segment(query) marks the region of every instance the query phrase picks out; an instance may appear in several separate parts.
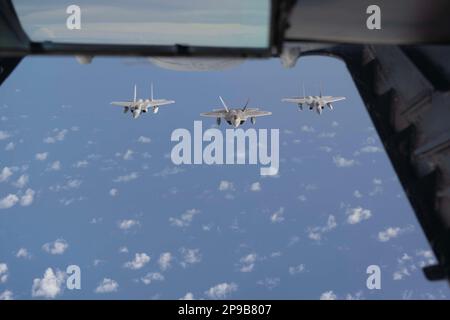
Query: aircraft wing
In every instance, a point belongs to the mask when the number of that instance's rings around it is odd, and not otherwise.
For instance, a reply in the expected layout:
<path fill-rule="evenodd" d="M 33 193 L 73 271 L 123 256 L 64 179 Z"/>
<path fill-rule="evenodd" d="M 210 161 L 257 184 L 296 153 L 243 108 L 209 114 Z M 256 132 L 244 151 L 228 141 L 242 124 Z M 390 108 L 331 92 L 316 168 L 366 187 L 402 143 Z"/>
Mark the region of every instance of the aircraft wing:
<path fill-rule="evenodd" d="M 249 109 L 250 110 L 246 110 L 244 113 L 246 117 L 256 117 L 270 115 L 273 113 L 271 112 L 266 111 L 262 111 L 255 109 Z"/>
<path fill-rule="evenodd" d="M 339 97 L 325 96 L 327 97 L 322 97 L 322 100 L 326 103 L 330 103 L 339 101 L 347 99 L 344 97 Z"/>
<path fill-rule="evenodd" d="M 304 98 L 284 98 L 283 100 L 282 98 L 282 102 L 288 102 L 300 104 L 304 104 L 306 103 L 306 99 Z"/>
<path fill-rule="evenodd" d="M 124 101 L 122 102 L 111 102 L 111 105 L 119 106 L 124 107 L 130 107 L 134 105 L 134 102 L 130 101 Z"/>
<path fill-rule="evenodd" d="M 175 101 L 173 100 L 160 100 L 158 101 L 151 101 L 147 103 L 147 106 L 153 107 L 166 105 L 175 103 Z"/>
<path fill-rule="evenodd" d="M 227 113 L 226 110 L 222 109 L 223 110 L 217 110 L 210 112 L 201 113 L 200 115 L 202 116 L 209 117 L 216 117 L 214 118 L 224 117 L 226 114 Z"/>

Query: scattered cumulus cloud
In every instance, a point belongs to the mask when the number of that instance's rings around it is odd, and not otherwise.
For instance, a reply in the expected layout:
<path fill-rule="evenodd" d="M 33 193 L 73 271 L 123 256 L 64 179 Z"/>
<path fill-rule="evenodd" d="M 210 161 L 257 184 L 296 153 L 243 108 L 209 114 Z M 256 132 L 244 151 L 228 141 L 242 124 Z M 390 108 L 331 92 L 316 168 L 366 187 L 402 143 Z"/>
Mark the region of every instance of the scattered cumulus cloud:
<path fill-rule="evenodd" d="M 15 187 L 20 188 L 24 188 L 27 184 L 29 180 L 29 176 L 25 174 L 22 174 L 13 184 Z"/>
<path fill-rule="evenodd" d="M 289 272 L 289 274 L 293 275 L 301 273 L 305 271 L 305 265 L 303 264 L 299 264 L 301 265 L 294 266 L 290 266 L 288 270 Z"/>
<path fill-rule="evenodd" d="M 16 256 L 17 258 L 30 259 L 31 257 L 31 255 L 26 248 L 21 248 L 17 251 Z"/>
<path fill-rule="evenodd" d="M 124 266 L 124 267 L 129 269 L 136 270 L 140 269 L 146 265 L 150 260 L 150 257 L 145 253 L 136 253 L 134 259 L 131 261 L 125 263 Z"/>
<path fill-rule="evenodd" d="M 320 297 L 320 300 L 335 300 L 337 299 L 337 295 L 332 291 L 329 291 L 322 293 Z"/>
<path fill-rule="evenodd" d="M 17 204 L 18 201 L 19 203 L 19 198 L 14 194 L 9 194 L 3 198 L 0 198 L 0 209 L 8 209 L 12 207 Z"/>
<path fill-rule="evenodd" d="M 221 283 L 214 286 L 207 290 L 205 293 L 208 298 L 217 300 L 218 299 L 224 299 L 226 298 L 234 292 L 238 290 L 238 287 L 236 283 L 232 282 L 230 283 Z"/>
<path fill-rule="evenodd" d="M 252 272 L 254 268 L 256 260 L 257 260 L 257 254 L 255 253 L 251 253 L 241 258 L 239 262 L 240 264 L 240 272 L 246 273 L 247 272 Z"/>
<path fill-rule="evenodd" d="M 8 167 L 4 167 L 0 173 L 0 182 L 4 182 L 8 180 L 10 176 L 14 175 L 12 169 Z"/>
<path fill-rule="evenodd" d="M 219 191 L 234 191 L 234 187 L 233 183 L 225 180 L 221 180 L 219 186 Z"/>
<path fill-rule="evenodd" d="M 196 209 L 189 209 L 180 216 L 176 218 L 171 217 L 170 216 L 169 221 L 173 226 L 180 227 L 188 227 L 191 223 L 193 220 L 194 216 L 200 213 L 200 210 Z"/>
<path fill-rule="evenodd" d="M 8 290 L 6 290 L 0 293 L 0 301 L 11 300 L 13 300 L 13 295 L 12 291 Z"/>
<path fill-rule="evenodd" d="M 165 252 L 161 254 L 158 260 L 158 264 L 161 270 L 164 271 L 170 268 L 173 257 L 171 253 L 169 252 Z"/>
<path fill-rule="evenodd" d="M 0 140 L 5 140 L 9 138 L 10 136 L 11 135 L 7 132 L 2 130 L 0 130 Z"/>
<path fill-rule="evenodd" d="M 381 242 L 386 242 L 394 238 L 396 238 L 402 234 L 409 232 L 413 230 L 413 226 L 408 226 L 403 228 L 397 227 L 389 227 L 384 230 L 379 232 L 378 235 L 378 240 Z"/>
<path fill-rule="evenodd" d="M 69 246 L 67 242 L 63 239 L 60 238 L 60 239 L 55 240 L 54 242 L 50 242 L 46 243 L 42 246 L 42 249 L 46 252 L 53 255 L 60 255 L 64 253 L 68 248 Z"/>
<path fill-rule="evenodd" d="M 0 263 L 0 283 L 5 283 L 7 280 L 9 275 L 8 272 L 8 267 L 6 263 Z"/>
<path fill-rule="evenodd" d="M 347 222 L 350 224 L 357 224 L 363 221 L 364 220 L 368 220 L 372 215 L 370 210 L 368 209 L 364 209 L 361 207 L 355 207 L 357 208 L 352 208 L 348 210 L 347 211 Z"/>
<path fill-rule="evenodd" d="M 20 205 L 23 206 L 29 206 L 33 203 L 34 199 L 35 191 L 29 188 L 25 191 L 25 194 L 21 196 L 20 201 Z"/>
<path fill-rule="evenodd" d="M 104 293 L 108 293 L 117 292 L 119 287 L 118 283 L 114 280 L 108 278 L 104 278 L 95 289 L 95 293 L 104 294 Z"/>
<path fill-rule="evenodd" d="M 63 284 L 65 276 L 64 273 L 58 270 L 57 269 L 55 273 L 52 268 L 47 268 L 44 274 L 43 278 L 37 278 L 33 280 L 32 291 L 32 297 L 54 298 L 63 292 Z"/>
<path fill-rule="evenodd" d="M 253 192 L 257 192 L 261 191 L 261 187 L 260 182 L 255 182 L 251 184 L 250 190 Z"/>
<path fill-rule="evenodd" d="M 193 293 L 189 292 L 187 292 L 183 297 L 178 300 L 194 300 L 194 296 Z"/>
<path fill-rule="evenodd" d="M 180 249 L 182 256 L 182 260 L 181 264 L 183 267 L 187 267 L 188 265 L 192 265 L 200 262 L 202 258 L 202 256 L 200 252 L 200 249 L 194 249 L 182 248 Z"/>
<path fill-rule="evenodd" d="M 55 144 L 53 143 L 59 142 L 64 140 L 66 135 L 68 132 L 68 130 L 66 129 L 58 130 L 60 129 L 54 129 L 52 135 L 45 138 L 44 139 L 44 143 L 51 144 Z"/>
<path fill-rule="evenodd" d="M 119 229 L 124 230 L 129 230 L 134 227 L 136 227 L 140 225 L 140 222 L 136 220 L 130 219 L 126 219 L 118 222 L 118 225 Z"/>
<path fill-rule="evenodd" d="M 284 207 L 281 207 L 271 215 L 270 219 L 272 223 L 279 223 L 283 221 L 284 221 Z"/>
<path fill-rule="evenodd" d="M 165 278 L 161 273 L 157 272 L 152 272 L 147 274 L 143 277 L 141 279 L 142 282 L 147 285 L 151 284 L 152 282 L 159 281 L 164 281 L 165 279 Z"/>
<path fill-rule="evenodd" d="M 151 138 L 143 136 L 141 136 L 138 138 L 138 142 L 146 144 L 151 142 Z"/>
<path fill-rule="evenodd" d="M 356 163 L 356 161 L 352 159 L 347 159 L 339 155 L 338 155 L 334 157 L 333 156 L 333 161 L 336 166 L 340 168 L 353 167 Z"/>
<path fill-rule="evenodd" d="M 36 153 L 35 158 L 35 159 L 39 161 L 43 161 L 47 159 L 48 155 L 48 152 L 43 152 L 41 153 Z"/>
<path fill-rule="evenodd" d="M 129 182 L 138 178 L 138 176 L 139 176 L 137 172 L 132 172 L 132 173 L 120 176 L 113 180 L 115 182 Z"/>
<path fill-rule="evenodd" d="M 309 227 L 307 230 L 308 236 L 311 239 L 316 241 L 320 241 L 322 239 L 322 235 L 336 228 L 337 227 L 337 223 L 335 218 L 334 215 L 329 215 L 326 225 L 324 226 Z"/>

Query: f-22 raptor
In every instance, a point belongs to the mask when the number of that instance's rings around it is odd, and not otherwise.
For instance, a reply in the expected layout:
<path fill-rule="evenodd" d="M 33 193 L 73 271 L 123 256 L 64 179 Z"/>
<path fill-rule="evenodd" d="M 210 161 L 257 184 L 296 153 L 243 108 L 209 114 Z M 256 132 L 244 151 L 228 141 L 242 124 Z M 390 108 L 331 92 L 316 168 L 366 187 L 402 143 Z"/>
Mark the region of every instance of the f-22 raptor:
<path fill-rule="evenodd" d="M 273 113 L 266 111 L 262 111 L 257 108 L 248 108 L 249 99 L 243 107 L 239 108 L 229 108 L 220 95 L 219 98 L 223 106 L 223 109 L 215 109 L 211 112 L 200 113 L 201 116 L 210 117 L 215 117 L 216 119 L 217 125 L 220 125 L 222 117 L 229 125 L 231 125 L 236 128 L 243 124 L 249 117 L 253 125 L 256 121 L 256 117 L 270 115 Z"/>

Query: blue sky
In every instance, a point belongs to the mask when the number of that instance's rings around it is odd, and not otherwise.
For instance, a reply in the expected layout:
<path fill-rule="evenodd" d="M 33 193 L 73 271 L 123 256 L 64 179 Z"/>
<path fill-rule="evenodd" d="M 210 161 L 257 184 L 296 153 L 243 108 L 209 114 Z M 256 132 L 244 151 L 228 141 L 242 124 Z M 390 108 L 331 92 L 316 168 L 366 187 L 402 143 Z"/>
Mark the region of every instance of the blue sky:
<path fill-rule="evenodd" d="M 420 267 L 434 262 L 433 256 L 344 64 L 338 60 L 319 57 L 302 58 L 295 68 L 286 71 L 276 59 L 248 61 L 230 70 L 205 72 L 178 72 L 159 68 L 149 63 L 130 64 L 124 59 L 98 58 L 90 65 L 79 65 L 74 58 L 51 58 L 36 57 L 25 59 L 0 88 L 0 289 L 0 297 L 19 299 L 169 299 L 189 298 L 278 299 L 360 298 L 365 299 L 448 298 L 448 286 L 443 282 L 432 283 L 425 280 Z M 218 95 L 222 95 L 229 105 L 241 106 L 250 97 L 250 106 L 272 111 L 272 116 L 258 119 L 254 128 L 280 129 L 280 169 L 278 177 L 260 177 L 259 166 L 245 165 L 237 166 L 173 165 L 168 155 L 175 144 L 169 140 L 173 130 L 179 128 L 193 129 L 194 120 L 203 120 L 204 129 L 215 125 L 214 119 L 200 119 L 199 113 L 219 106 Z M 132 98 L 133 84 L 137 84 L 139 97 L 149 97 L 151 80 L 155 87 L 155 98 L 175 99 L 176 104 L 161 108 L 158 114 L 145 114 L 136 121 L 109 102 Z M 321 82 L 325 94 L 346 96 L 347 100 L 336 103 L 334 113 L 327 110 L 321 116 L 281 102 L 281 98 L 300 94 L 302 80 L 309 94 L 317 94 Z M 65 289 L 65 269 L 70 263 L 80 266 L 82 273 L 82 290 Z M 382 272 L 382 290 L 366 289 L 366 267 L 379 264 Z"/>

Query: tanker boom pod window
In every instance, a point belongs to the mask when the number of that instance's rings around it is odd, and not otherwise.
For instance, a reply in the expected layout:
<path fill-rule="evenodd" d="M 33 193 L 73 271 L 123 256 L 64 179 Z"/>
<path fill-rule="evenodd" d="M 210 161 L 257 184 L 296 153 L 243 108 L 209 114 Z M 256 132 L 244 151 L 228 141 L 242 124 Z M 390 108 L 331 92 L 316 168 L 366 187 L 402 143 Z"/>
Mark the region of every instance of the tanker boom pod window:
<path fill-rule="evenodd" d="M 110 0 L 89 1 L 85 0 L 70 1 L 60 0 L 44 0 L 38 1 L 12 0 L 22 26 L 30 39 L 35 42 L 45 42 L 110 45 L 151 45 L 170 46 L 177 45 L 211 47 L 268 49 L 270 45 L 270 35 L 271 5 L 270 0 L 170 0 L 132 0 L 128 1 Z M 78 7 L 81 14 L 71 17 L 71 13 L 76 13 Z M 75 23 L 79 21 L 79 27 L 71 28 Z M 75 3 L 76 7 L 71 6 Z"/>

